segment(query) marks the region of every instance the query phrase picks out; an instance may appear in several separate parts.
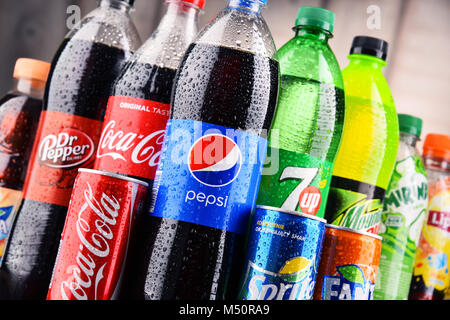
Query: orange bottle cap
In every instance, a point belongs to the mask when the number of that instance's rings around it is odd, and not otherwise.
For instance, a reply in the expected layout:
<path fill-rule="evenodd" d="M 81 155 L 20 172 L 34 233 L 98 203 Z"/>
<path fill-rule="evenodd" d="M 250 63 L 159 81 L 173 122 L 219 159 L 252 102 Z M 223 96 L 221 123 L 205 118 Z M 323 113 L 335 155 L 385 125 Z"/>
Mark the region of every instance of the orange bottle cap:
<path fill-rule="evenodd" d="M 38 60 L 26 58 L 19 58 L 15 65 L 13 77 L 16 79 L 23 78 L 42 81 L 42 82 L 46 82 L 49 74 L 51 64 L 50 63 Z"/>
<path fill-rule="evenodd" d="M 428 134 L 424 142 L 423 151 L 423 155 L 429 155 L 445 159 L 450 161 L 450 136 L 441 134 Z"/>

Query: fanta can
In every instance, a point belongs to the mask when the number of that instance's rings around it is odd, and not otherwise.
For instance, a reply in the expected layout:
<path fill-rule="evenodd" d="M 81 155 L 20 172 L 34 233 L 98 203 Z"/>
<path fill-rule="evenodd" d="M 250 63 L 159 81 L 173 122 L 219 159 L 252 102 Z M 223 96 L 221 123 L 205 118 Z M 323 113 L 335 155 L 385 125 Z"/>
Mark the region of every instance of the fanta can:
<path fill-rule="evenodd" d="M 248 241 L 243 279 L 239 294 L 239 298 L 243 300 L 312 300 L 325 230 L 325 220 L 312 215 L 265 206 L 257 206 L 252 218 Z"/>
<path fill-rule="evenodd" d="M 325 239 L 323 245 L 323 250 L 318 271 L 317 281 L 314 293 L 314 300 L 373 300 L 373 294 L 380 256 L 382 240 L 380 236 L 370 233 L 362 231 L 357 231 L 347 228 L 334 225 L 326 225 Z"/>

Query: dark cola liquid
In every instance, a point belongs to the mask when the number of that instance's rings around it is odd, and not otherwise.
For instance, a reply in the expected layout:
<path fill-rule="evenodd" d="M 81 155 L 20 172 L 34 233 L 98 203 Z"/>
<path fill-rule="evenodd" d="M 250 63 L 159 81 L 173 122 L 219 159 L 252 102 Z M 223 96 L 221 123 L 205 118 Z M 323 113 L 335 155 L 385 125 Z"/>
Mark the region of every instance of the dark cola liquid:
<path fill-rule="evenodd" d="M 139 253 L 130 257 L 125 275 L 123 291 L 121 297 L 127 299 L 170 300 L 174 299 L 199 300 L 208 300 L 235 299 L 243 263 L 244 247 L 244 236 L 230 232 L 182 221 L 148 216 L 145 223 L 146 234 L 141 233 Z M 263 134 L 262 129 L 268 130 L 271 124 L 277 102 L 278 86 L 278 62 L 244 52 L 226 48 L 200 44 L 191 44 L 177 74 L 173 95 L 172 118 L 185 119 L 207 122 L 235 129 L 248 130 Z"/>
<path fill-rule="evenodd" d="M 177 70 L 156 66 L 151 64 L 138 62 L 133 62 L 125 66 L 119 78 L 116 82 L 112 92 L 111 96 L 124 96 L 155 101 L 168 104 L 170 103 L 170 97 L 175 76 Z"/>
<path fill-rule="evenodd" d="M 0 100 L 0 186 L 17 190 L 22 190 L 23 185 L 28 166 L 28 162 L 30 157 L 38 125 L 40 115 L 42 108 L 42 101 L 38 99 L 15 93 L 10 93 Z"/>
<path fill-rule="evenodd" d="M 66 39 L 59 48 L 54 58 L 47 84 L 44 100 L 44 110 L 71 114 L 97 120 L 102 120 L 111 88 L 121 69 L 132 53 L 97 43 L 82 40 Z M 45 299 L 48 289 L 67 212 L 67 207 L 28 199 L 24 199 L 15 223 L 0 274 L 0 298 L 7 299 Z M 78 167 L 63 170 L 60 179 L 57 183 L 56 188 L 65 188 L 69 193 L 72 188 Z M 92 165 L 94 157 L 82 166 L 87 167 Z"/>

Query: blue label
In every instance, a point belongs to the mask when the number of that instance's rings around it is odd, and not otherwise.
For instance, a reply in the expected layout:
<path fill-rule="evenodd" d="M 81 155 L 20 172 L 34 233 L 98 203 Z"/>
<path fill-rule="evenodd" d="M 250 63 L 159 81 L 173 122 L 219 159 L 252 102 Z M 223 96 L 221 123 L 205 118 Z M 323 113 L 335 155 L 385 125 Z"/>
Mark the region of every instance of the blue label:
<path fill-rule="evenodd" d="M 249 215 L 255 203 L 267 147 L 267 140 L 257 135 L 242 131 L 202 122 L 189 120 L 173 119 L 168 121 L 166 140 L 164 144 L 162 158 L 156 174 L 154 194 L 157 195 L 154 207 L 150 214 L 154 216 L 168 218 L 202 225 L 241 234 L 245 233 Z"/>

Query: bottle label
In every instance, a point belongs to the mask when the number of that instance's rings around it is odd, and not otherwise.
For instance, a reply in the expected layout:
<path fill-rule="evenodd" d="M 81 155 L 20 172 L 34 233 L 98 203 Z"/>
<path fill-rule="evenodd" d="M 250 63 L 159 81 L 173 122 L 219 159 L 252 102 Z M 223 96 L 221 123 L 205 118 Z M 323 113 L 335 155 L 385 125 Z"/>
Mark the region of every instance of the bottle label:
<path fill-rule="evenodd" d="M 153 193 L 157 196 L 155 205 L 150 214 L 154 216 L 184 221 L 241 234 L 245 233 L 249 216 L 255 203 L 263 165 L 267 149 L 267 140 L 251 133 L 202 122 L 188 120 L 174 119 L 168 122 L 168 129 L 162 157 L 156 176 L 154 189 Z"/>
<path fill-rule="evenodd" d="M 266 161 L 264 168 L 258 197 L 257 204 L 270 206 L 292 211 L 296 211 L 317 216 L 323 218 L 324 216 L 332 173 L 332 164 L 326 161 L 310 156 L 276 148 L 269 148 L 268 158 L 270 162 Z"/>
<path fill-rule="evenodd" d="M 68 206 L 74 181 L 80 167 L 90 168 L 93 164 L 93 157 L 100 133 L 101 127 L 101 122 L 87 118 L 69 114 L 51 111 L 43 111 L 40 122 L 38 132 L 36 136 L 40 139 L 35 141 L 31 158 L 31 168 L 26 179 L 24 191 L 24 198 L 63 206 Z"/>
<path fill-rule="evenodd" d="M 9 238 L 14 222 L 16 215 L 22 200 L 22 192 L 20 191 L 4 188 L 0 188 L 0 266 L 1 266 Z"/>
<path fill-rule="evenodd" d="M 375 295 L 376 299 L 407 299 L 409 290 L 416 249 L 426 213 L 426 209 L 428 201 L 428 193 L 427 176 L 420 157 L 410 156 L 397 162 L 395 166 L 384 202 L 382 217 L 379 233 L 383 239 L 380 261 L 380 269 L 377 280 Z"/>
<path fill-rule="evenodd" d="M 376 186 L 361 182 L 340 177 L 334 176 L 332 178 L 329 196 L 325 215 L 325 219 L 331 224 L 349 228 L 356 230 L 377 234 L 381 220 L 382 206 L 385 190 Z"/>
<path fill-rule="evenodd" d="M 120 173 L 153 180 L 155 175 L 158 162 L 160 158 L 162 145 L 164 138 L 166 125 L 170 114 L 170 105 L 153 101 L 128 97 L 114 96 L 109 98 L 107 111 L 105 117 L 104 125 L 97 151 L 96 160 L 94 168 L 98 170 Z"/>
<path fill-rule="evenodd" d="M 450 176 L 436 181 L 430 181 L 428 188 L 429 188 L 428 214 L 421 233 L 415 259 L 413 278 L 411 286 L 411 291 L 429 291 L 428 288 L 433 288 L 435 294 L 443 298 L 447 290 L 450 290 L 450 276 L 449 272 L 450 258 Z"/>

